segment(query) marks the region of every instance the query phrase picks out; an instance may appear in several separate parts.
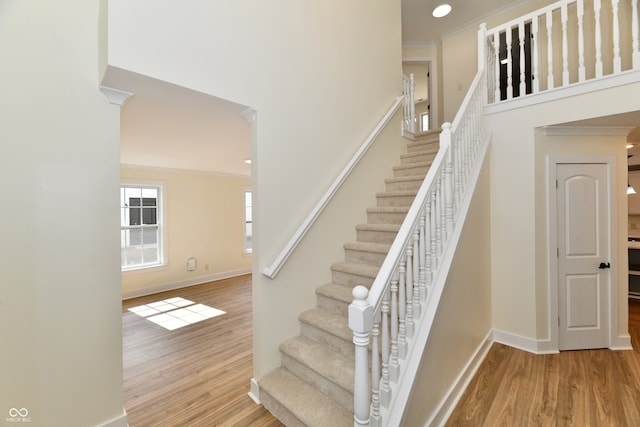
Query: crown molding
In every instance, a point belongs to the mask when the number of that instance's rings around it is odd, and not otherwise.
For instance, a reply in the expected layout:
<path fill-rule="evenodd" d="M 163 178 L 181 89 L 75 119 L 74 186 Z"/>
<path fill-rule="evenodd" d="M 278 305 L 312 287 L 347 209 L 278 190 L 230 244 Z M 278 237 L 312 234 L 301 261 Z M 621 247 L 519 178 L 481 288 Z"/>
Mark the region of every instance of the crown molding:
<path fill-rule="evenodd" d="M 542 128 L 545 136 L 626 136 L 635 128 L 627 126 L 547 126 Z"/>

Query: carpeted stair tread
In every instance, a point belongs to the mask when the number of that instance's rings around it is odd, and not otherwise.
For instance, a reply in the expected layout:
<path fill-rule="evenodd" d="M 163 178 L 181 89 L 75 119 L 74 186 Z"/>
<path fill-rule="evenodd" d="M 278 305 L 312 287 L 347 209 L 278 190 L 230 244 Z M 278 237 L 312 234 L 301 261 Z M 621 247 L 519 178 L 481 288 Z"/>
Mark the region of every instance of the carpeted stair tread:
<path fill-rule="evenodd" d="M 326 347 L 304 337 L 299 336 L 286 341 L 279 346 L 281 351 L 297 361 L 351 394 L 353 393 L 354 365 L 354 360 L 331 350 Z"/>
<path fill-rule="evenodd" d="M 262 390 L 265 391 L 283 407 L 290 411 L 292 418 L 287 418 L 286 414 L 279 414 L 277 410 L 268 407 L 267 398 L 264 399 L 265 407 L 278 416 L 280 420 L 288 426 L 301 425 L 312 427 L 324 427 L 329 426 L 334 427 L 353 426 L 354 421 L 353 414 L 327 396 L 317 390 L 312 386 L 283 368 L 278 368 L 261 378 L 259 383 Z"/>
<path fill-rule="evenodd" d="M 323 310 L 314 308 L 306 311 L 299 315 L 299 320 L 332 335 L 349 341 L 353 339 L 353 334 L 348 325 L 348 317 L 345 315 L 340 315 Z"/>
<path fill-rule="evenodd" d="M 348 306 L 353 301 L 352 290 L 350 287 L 334 283 L 327 283 L 316 288 L 316 294 L 339 301 L 343 302 Z"/>
<path fill-rule="evenodd" d="M 360 242 L 355 241 L 343 244 L 344 249 L 353 250 L 359 250 L 359 251 L 376 253 L 385 254 L 390 250 L 391 245 L 387 244 L 380 243 L 366 242 Z"/>
<path fill-rule="evenodd" d="M 352 274 L 375 279 L 379 271 L 379 267 L 367 264 L 342 261 L 343 262 L 338 262 L 331 265 L 331 270 L 346 273 Z"/>
<path fill-rule="evenodd" d="M 426 162 L 419 162 L 407 163 L 394 166 L 393 165 L 393 170 L 396 171 L 421 167 L 427 168 L 432 164 L 431 160 Z"/>
<path fill-rule="evenodd" d="M 400 197 L 411 196 L 415 197 L 418 191 L 414 190 L 397 190 L 399 191 L 383 192 L 378 192 L 376 193 L 376 197 Z"/>
<path fill-rule="evenodd" d="M 391 232 L 398 232 L 400 228 L 400 225 L 394 224 L 373 224 L 365 223 L 356 225 L 356 230 L 378 231 Z"/>
<path fill-rule="evenodd" d="M 411 175 L 407 176 L 404 176 L 387 178 L 385 179 L 385 183 L 398 183 L 416 181 L 423 181 L 425 177 L 425 175 Z"/>

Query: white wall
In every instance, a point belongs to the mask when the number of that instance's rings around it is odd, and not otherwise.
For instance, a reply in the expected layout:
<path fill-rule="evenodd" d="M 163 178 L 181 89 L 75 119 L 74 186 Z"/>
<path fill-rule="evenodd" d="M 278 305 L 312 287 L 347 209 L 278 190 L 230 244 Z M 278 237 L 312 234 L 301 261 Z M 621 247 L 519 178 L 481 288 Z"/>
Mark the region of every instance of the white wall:
<path fill-rule="evenodd" d="M 5 422 L 11 408 L 27 408 L 31 426 L 98 426 L 113 420 L 112 426 L 126 426 L 122 397 L 122 355 L 118 228 L 119 106 L 110 105 L 98 88 L 98 35 L 101 18 L 99 1 L 56 1 L 0 1 L 0 49 L 4 58 L 0 70 L 0 199 L 4 205 L 0 212 L 0 338 L 0 422 Z"/>
<path fill-rule="evenodd" d="M 122 292 L 124 298 L 148 294 L 184 286 L 201 283 L 251 272 L 252 256 L 244 253 L 244 191 L 251 188 L 251 179 L 247 177 L 238 177 L 180 171 L 156 168 L 121 167 L 121 181 L 126 182 L 160 183 L 164 185 L 165 216 L 164 221 L 166 253 L 166 266 L 122 272 Z M 197 271 L 187 271 L 186 262 L 189 257 L 197 258 Z"/>
<path fill-rule="evenodd" d="M 336 259 L 319 250 L 319 256 L 290 268 L 296 269 L 296 275 L 278 277 L 273 281 L 260 275 L 260 270 L 269 265 L 342 168 L 401 91 L 400 2 L 375 3 L 359 0 L 339 4 L 278 0 L 270 2 L 189 0 L 181 2 L 110 0 L 109 65 L 163 80 L 251 107 L 257 112 L 252 141 L 255 236 L 253 279 L 255 307 L 254 371 L 257 377 L 279 364 L 278 344 L 285 339 L 298 333 L 297 314 L 311 300 L 318 278 L 307 280 L 311 263 L 326 267 Z M 281 308 L 288 306 L 294 307 L 289 313 Z"/>

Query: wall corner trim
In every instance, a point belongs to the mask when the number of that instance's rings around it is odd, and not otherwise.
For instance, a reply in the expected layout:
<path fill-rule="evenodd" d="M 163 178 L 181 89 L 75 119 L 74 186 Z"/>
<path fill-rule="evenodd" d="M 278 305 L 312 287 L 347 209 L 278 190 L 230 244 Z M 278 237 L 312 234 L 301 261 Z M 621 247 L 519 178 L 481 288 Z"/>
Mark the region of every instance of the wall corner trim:
<path fill-rule="evenodd" d="M 256 404 L 260 405 L 262 403 L 259 399 L 259 386 L 256 379 L 255 378 L 251 378 L 250 383 L 250 390 L 248 394 L 248 395 Z"/>
<path fill-rule="evenodd" d="M 121 90 L 101 85 L 100 86 L 100 90 L 107 98 L 110 104 L 118 105 L 121 106 L 125 103 L 127 99 L 134 94 L 131 92 Z"/>

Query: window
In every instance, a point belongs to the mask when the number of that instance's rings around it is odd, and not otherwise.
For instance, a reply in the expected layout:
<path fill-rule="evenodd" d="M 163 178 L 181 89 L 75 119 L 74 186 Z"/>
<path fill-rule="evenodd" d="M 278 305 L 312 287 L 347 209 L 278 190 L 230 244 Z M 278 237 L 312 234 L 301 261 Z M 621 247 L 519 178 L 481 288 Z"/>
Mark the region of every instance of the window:
<path fill-rule="evenodd" d="M 122 185 L 120 191 L 121 235 L 121 262 L 122 270 L 126 270 L 159 265 L 163 264 L 162 248 L 161 195 L 161 186 L 145 185 Z"/>
<path fill-rule="evenodd" d="M 244 195 L 244 212 L 245 228 L 245 232 L 244 253 L 252 253 L 252 192 L 249 190 L 245 190 Z"/>

